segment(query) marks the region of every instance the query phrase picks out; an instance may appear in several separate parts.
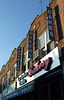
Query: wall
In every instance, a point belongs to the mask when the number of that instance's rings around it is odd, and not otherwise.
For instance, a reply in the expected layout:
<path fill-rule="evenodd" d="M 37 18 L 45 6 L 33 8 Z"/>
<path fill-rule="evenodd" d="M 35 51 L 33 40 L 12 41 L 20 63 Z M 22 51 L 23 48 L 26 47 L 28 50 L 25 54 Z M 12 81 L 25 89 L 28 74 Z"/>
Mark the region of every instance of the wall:
<path fill-rule="evenodd" d="M 64 0 L 51 0 L 51 3 L 50 1 L 49 5 L 52 9 L 53 15 L 54 31 L 55 35 L 55 48 L 56 46 L 60 46 L 64 45 L 64 38 L 63 40 L 64 34 Z M 34 31 L 33 32 L 33 52 L 35 52 L 35 46 L 37 43 L 37 49 L 38 47 L 38 38 L 44 30 L 48 27 L 47 12 L 48 11 L 46 11 L 42 12 L 39 16 L 38 14 L 36 17 L 31 24 L 30 30 Z M 16 63 L 17 59 L 17 48 L 15 48 L 12 52 L 11 56 L 9 60 L 4 67 L 3 65 L 2 68 L 0 72 L 0 86 L 1 84 L 1 80 L 5 75 L 5 80 L 4 85 L 6 85 L 6 75 L 9 70 L 11 70 L 11 72 L 10 85 L 16 82 L 16 81 L 11 82 L 12 75 L 13 69 L 13 65 Z M 23 40 L 20 44 L 19 46 L 21 47 L 21 59 L 20 70 L 17 75 L 17 77 L 22 74 L 23 70 L 22 69 L 22 65 L 23 61 L 22 63 L 23 59 L 22 61 L 23 57 L 22 58 L 24 52 L 25 53 L 28 49 L 28 41 L 29 37 L 28 39 L 29 34 L 27 33 L 25 40 L 24 38 Z M 32 61 L 33 66 L 36 62 L 36 60 L 32 60 Z M 36 37 L 35 32 L 37 29 L 37 39 L 35 39 Z M 56 41 L 58 41 L 57 45 L 56 42 Z M 24 46 L 24 50 L 23 52 L 23 48 Z"/>

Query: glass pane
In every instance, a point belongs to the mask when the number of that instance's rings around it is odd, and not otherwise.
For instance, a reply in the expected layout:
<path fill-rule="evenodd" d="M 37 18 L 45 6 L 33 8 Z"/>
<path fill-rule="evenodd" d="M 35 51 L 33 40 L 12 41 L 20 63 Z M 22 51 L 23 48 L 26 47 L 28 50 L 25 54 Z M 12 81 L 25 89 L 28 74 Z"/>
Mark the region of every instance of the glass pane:
<path fill-rule="evenodd" d="M 54 49 L 54 42 L 53 41 L 47 44 L 47 51 L 48 53 Z"/>
<path fill-rule="evenodd" d="M 4 87 L 4 76 L 2 79 L 2 84 L 1 82 L 2 87 L 2 91 Z"/>
<path fill-rule="evenodd" d="M 60 81 L 59 80 L 52 82 L 50 85 L 50 93 L 51 99 L 49 100 L 63 100 L 61 98 L 61 94 L 60 85 Z"/>
<path fill-rule="evenodd" d="M 39 39 L 39 43 L 40 47 L 41 48 L 45 46 L 44 35 Z"/>
<path fill-rule="evenodd" d="M 40 98 L 41 96 L 41 100 L 49 100 L 48 93 L 48 85 L 43 85 L 45 86 L 41 86 L 40 89 L 40 96 L 41 94 Z"/>
<path fill-rule="evenodd" d="M 25 66 L 26 62 L 26 58 L 27 54 L 25 54 L 24 57 L 23 63 Z"/>
<path fill-rule="evenodd" d="M 39 100 L 39 88 L 35 88 L 34 95 L 34 100 Z"/>
<path fill-rule="evenodd" d="M 49 38 L 49 29 L 46 33 L 46 43 L 48 43 L 50 39 Z"/>
<path fill-rule="evenodd" d="M 10 77 L 10 70 L 8 76 L 9 74 L 9 79 Z"/>

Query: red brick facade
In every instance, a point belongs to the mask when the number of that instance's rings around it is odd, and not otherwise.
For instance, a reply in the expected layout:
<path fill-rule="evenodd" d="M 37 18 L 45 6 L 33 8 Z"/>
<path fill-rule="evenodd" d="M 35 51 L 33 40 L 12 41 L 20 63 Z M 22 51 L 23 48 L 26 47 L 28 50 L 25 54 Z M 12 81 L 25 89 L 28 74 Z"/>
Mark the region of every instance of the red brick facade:
<path fill-rule="evenodd" d="M 54 40 L 55 47 L 58 46 L 62 46 L 63 45 L 64 47 L 64 0 L 51 0 L 51 3 L 50 1 L 49 5 L 52 9 L 53 18 L 54 30 L 55 37 L 55 41 Z M 41 15 L 37 15 L 36 17 L 31 24 L 31 26 L 30 30 L 33 31 L 33 54 L 36 50 L 37 48 L 38 50 L 38 38 L 41 34 L 43 32 L 48 28 L 48 21 L 47 14 L 47 10 L 43 12 L 42 11 Z M 4 65 L 3 65 L 1 70 L 0 73 L 0 87 L 1 85 L 1 81 L 3 77 L 5 77 L 4 80 L 4 87 L 6 84 L 6 76 L 8 71 L 11 70 L 10 81 L 10 85 L 16 81 L 15 79 L 13 82 L 11 80 L 13 71 L 13 67 L 17 60 L 17 49 L 18 48 L 14 49 L 9 60 L 4 67 Z M 21 47 L 21 59 L 20 70 L 21 71 L 17 72 L 17 77 L 23 72 L 22 69 L 22 63 L 23 59 L 22 61 L 23 57 L 22 59 L 23 51 L 23 46 L 24 48 L 24 55 L 25 53 L 28 49 L 28 38 L 29 40 L 28 35 L 29 35 L 28 32 L 25 39 L 23 39 L 23 40 L 20 44 L 19 46 Z M 33 59 L 31 60 L 33 65 L 36 63 L 36 60 Z M 36 37 L 35 33 L 37 30 L 37 38 L 35 42 L 35 35 Z M 37 47 L 34 46 L 37 44 Z M 57 44 L 56 42 L 57 40 L 58 42 Z"/>

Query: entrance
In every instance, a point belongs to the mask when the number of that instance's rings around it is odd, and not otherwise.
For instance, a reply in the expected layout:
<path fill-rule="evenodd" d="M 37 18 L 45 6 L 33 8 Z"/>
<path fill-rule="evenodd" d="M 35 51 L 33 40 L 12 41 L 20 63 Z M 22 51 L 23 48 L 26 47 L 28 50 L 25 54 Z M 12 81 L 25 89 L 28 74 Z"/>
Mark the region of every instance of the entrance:
<path fill-rule="evenodd" d="M 40 93 L 41 97 L 40 95 L 40 100 L 49 100 L 49 99 L 48 95 L 49 97 L 48 92 L 48 85 L 44 85 L 40 87 Z"/>
<path fill-rule="evenodd" d="M 61 91 L 60 83 L 60 79 L 56 80 L 43 84 L 45 83 L 39 84 L 39 89 L 35 91 L 37 92 L 35 94 L 36 98 L 35 100 L 62 100 Z"/>
<path fill-rule="evenodd" d="M 50 100 L 62 100 L 61 97 L 61 91 L 60 84 L 60 80 L 57 80 L 50 83 Z"/>

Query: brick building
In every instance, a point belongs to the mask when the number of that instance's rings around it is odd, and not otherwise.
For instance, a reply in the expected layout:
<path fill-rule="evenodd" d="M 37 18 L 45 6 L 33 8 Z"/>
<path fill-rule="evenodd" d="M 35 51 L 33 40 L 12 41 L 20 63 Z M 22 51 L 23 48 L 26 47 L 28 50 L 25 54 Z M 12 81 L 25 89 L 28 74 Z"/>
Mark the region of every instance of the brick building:
<path fill-rule="evenodd" d="M 31 24 L 30 31 L 33 32 L 33 58 L 28 58 L 29 52 L 29 32 L 27 34 L 25 39 L 20 43 L 19 47 L 21 47 L 21 52 L 20 67 L 20 71 L 18 71 L 16 70 L 17 64 L 17 58 L 18 48 L 15 48 L 13 51 L 9 60 L 6 64 L 7 65 L 3 65 L 1 70 L 0 73 L 0 96 L 1 100 L 18 100 L 16 99 L 23 100 L 21 99 L 26 100 L 26 99 L 29 100 L 51 100 L 55 99 L 60 100 L 64 100 L 64 85 L 63 87 L 64 81 L 64 0 L 51 0 L 51 1 L 47 7 L 52 9 L 52 15 L 51 17 L 51 11 L 49 16 L 48 14 L 48 9 L 40 14 L 39 16 L 38 14 Z M 50 30 L 54 27 L 54 33 L 53 35 Z M 51 37 L 51 36 L 55 38 L 54 39 L 52 38 Z M 52 19 L 53 20 L 53 24 L 52 21 Z M 53 19 L 52 18 L 53 15 Z M 50 25 L 52 26 L 49 26 Z"/>

